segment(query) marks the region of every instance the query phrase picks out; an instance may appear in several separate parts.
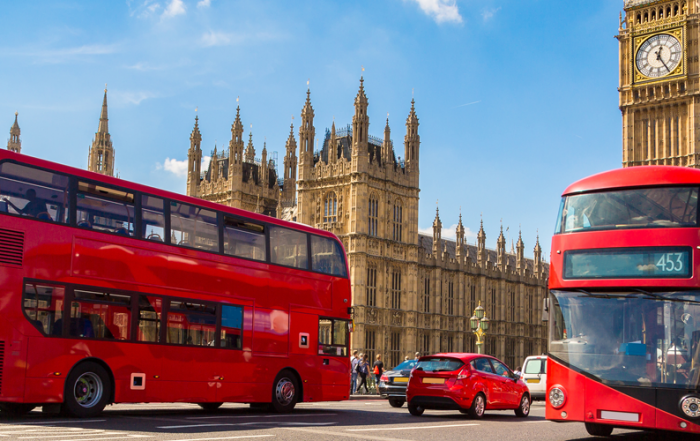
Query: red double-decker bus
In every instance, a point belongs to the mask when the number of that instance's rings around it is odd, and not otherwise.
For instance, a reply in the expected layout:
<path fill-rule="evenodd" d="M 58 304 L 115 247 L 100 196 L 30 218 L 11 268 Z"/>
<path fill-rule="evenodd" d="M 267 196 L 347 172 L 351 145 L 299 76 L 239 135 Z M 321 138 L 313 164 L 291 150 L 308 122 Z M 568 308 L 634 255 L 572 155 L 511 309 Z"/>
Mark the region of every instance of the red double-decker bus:
<path fill-rule="evenodd" d="M 589 177 L 573 184 L 564 192 L 551 249 L 549 312 L 549 347 L 546 416 L 550 420 L 584 422 L 590 435 L 609 436 L 615 427 L 700 433 L 700 227 L 698 220 L 698 194 L 700 190 L 700 171 L 681 167 L 649 166 L 610 171 Z"/>
<path fill-rule="evenodd" d="M 0 151 L 0 371 L 0 410 L 21 415 L 40 405 L 60 405 L 68 413 L 82 417 L 94 416 L 110 403 L 137 402 L 191 402 L 211 410 L 226 402 L 240 402 L 288 413 L 300 401 L 330 401 L 348 399 L 350 384 L 348 350 L 352 324 L 349 313 L 351 293 L 344 250 L 337 237 L 327 232 L 17 154 Z"/>

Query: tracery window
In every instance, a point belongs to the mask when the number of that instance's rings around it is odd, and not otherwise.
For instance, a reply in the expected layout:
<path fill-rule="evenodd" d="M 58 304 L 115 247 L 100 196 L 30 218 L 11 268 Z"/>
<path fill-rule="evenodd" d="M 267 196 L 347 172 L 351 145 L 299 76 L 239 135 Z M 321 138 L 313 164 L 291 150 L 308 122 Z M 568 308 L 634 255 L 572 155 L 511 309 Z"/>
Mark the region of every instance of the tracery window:
<path fill-rule="evenodd" d="M 391 298 L 391 309 L 401 309 L 401 274 L 399 270 L 393 270 L 392 273 Z"/>
<path fill-rule="evenodd" d="M 367 306 L 376 306 L 376 288 L 377 274 L 376 267 L 370 265 L 367 270 Z"/>
<path fill-rule="evenodd" d="M 324 223 L 333 223 L 337 222 L 337 198 L 334 192 L 331 192 L 327 194 L 324 205 L 324 217 L 323 219 Z"/>
<path fill-rule="evenodd" d="M 424 279 L 424 289 L 423 308 L 423 312 L 428 313 L 430 312 L 430 279 L 427 275 Z"/>
<path fill-rule="evenodd" d="M 371 195 L 369 202 L 369 235 L 376 237 L 378 236 L 378 212 L 379 202 L 375 195 Z"/>
<path fill-rule="evenodd" d="M 397 199 L 394 205 L 393 210 L 393 234 L 392 238 L 396 241 L 402 241 L 402 210 L 403 208 L 400 200 Z"/>
<path fill-rule="evenodd" d="M 448 283 L 448 288 L 447 299 L 446 310 L 448 315 L 454 315 L 454 283 L 451 279 Z"/>

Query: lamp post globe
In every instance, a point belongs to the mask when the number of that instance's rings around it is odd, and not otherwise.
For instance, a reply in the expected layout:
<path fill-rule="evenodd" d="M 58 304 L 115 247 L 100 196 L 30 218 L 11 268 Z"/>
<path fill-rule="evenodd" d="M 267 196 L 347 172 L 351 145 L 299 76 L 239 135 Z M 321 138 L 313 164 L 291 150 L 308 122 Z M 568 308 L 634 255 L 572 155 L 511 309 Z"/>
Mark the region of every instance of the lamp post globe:
<path fill-rule="evenodd" d="M 490 321 L 488 318 L 485 317 L 480 320 L 480 326 L 483 331 L 487 331 L 489 329 L 489 325 Z"/>
<path fill-rule="evenodd" d="M 479 304 L 475 310 L 475 314 L 476 318 L 480 320 L 483 318 L 484 318 L 485 312 L 485 311 L 484 307 Z"/>
<path fill-rule="evenodd" d="M 475 331 L 479 326 L 479 320 L 476 316 L 472 316 L 470 319 L 470 327 L 472 331 Z"/>

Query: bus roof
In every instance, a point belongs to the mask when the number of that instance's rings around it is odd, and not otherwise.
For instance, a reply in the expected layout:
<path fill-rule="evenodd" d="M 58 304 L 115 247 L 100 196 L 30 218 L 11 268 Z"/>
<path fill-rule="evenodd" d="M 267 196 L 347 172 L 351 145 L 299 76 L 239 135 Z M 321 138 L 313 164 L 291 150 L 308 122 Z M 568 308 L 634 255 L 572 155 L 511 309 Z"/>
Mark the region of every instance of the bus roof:
<path fill-rule="evenodd" d="M 700 171 L 692 168 L 672 166 L 639 166 L 635 167 L 623 168 L 604 172 L 587 177 L 572 184 L 565 190 L 562 196 L 579 193 L 620 188 L 655 186 L 660 185 L 669 185 L 700 184 Z"/>
<path fill-rule="evenodd" d="M 299 223 L 286 221 L 241 209 L 231 207 L 197 198 L 176 193 L 136 183 L 69 166 L 6 150 L 0 150 L 0 161 L 12 160 L 35 166 L 53 170 L 57 172 L 95 181 L 100 181 L 106 184 L 117 186 L 165 198 L 174 199 L 187 203 L 201 206 L 262 222 L 282 226 L 333 238 L 339 241 L 335 234 Z"/>

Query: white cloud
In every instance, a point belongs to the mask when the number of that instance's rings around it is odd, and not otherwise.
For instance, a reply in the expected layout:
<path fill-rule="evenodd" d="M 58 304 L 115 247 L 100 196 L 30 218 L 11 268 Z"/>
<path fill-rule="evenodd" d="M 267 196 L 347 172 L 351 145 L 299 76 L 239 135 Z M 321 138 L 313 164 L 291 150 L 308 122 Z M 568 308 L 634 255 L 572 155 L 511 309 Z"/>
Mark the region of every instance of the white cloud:
<path fill-rule="evenodd" d="M 207 8 L 210 6 L 211 2 L 211 0 L 200 0 L 197 4 L 197 8 Z"/>
<path fill-rule="evenodd" d="M 460 15 L 456 0 L 406 0 L 417 3 L 424 13 L 435 20 L 437 24 L 448 23 L 462 23 L 463 21 L 462 16 Z"/>
<path fill-rule="evenodd" d="M 209 167 L 209 165 L 211 161 L 211 156 L 205 156 L 202 159 L 201 171 L 206 171 Z"/>
<path fill-rule="evenodd" d="M 181 160 L 166 158 L 164 163 L 156 163 L 156 170 L 164 170 L 172 173 L 176 176 L 182 178 L 186 177 L 188 172 L 188 167 L 187 160 Z M 200 169 L 204 171 L 208 169 L 211 158 L 210 156 L 204 156 L 202 159 L 202 166 Z"/>
<path fill-rule="evenodd" d="M 263 31 L 246 33 L 234 33 L 219 31 L 213 31 L 211 30 L 204 33 L 200 39 L 201 45 L 205 47 L 224 46 L 239 44 L 246 42 L 251 42 L 258 43 L 266 41 L 277 40 L 285 37 L 281 34 Z"/>
<path fill-rule="evenodd" d="M 154 0 L 146 0 L 138 3 L 136 6 L 132 7 L 133 1 L 128 0 L 127 5 L 129 9 L 130 16 L 135 16 L 140 19 L 145 19 L 157 13 L 161 7 L 160 3 Z"/>
<path fill-rule="evenodd" d="M 203 46 L 209 47 L 214 46 L 223 46 L 231 44 L 235 38 L 234 34 L 218 31 L 210 31 L 204 33 L 201 38 L 201 42 Z"/>
<path fill-rule="evenodd" d="M 139 91 L 135 92 L 127 91 L 112 91 L 114 92 L 109 92 L 111 101 L 118 106 L 121 105 L 138 105 L 144 100 L 157 97 L 154 93 L 150 92 Z"/>
<path fill-rule="evenodd" d="M 456 233 L 457 223 L 450 226 L 442 229 L 441 236 L 443 239 L 447 239 L 456 240 Z M 478 235 L 469 229 L 469 228 L 465 228 L 465 239 L 475 239 Z M 433 232 L 432 226 L 423 229 L 419 229 L 419 233 L 427 235 L 432 236 Z"/>
<path fill-rule="evenodd" d="M 502 7 L 500 7 L 496 8 L 486 9 L 482 11 L 482 17 L 484 22 L 490 21 L 501 8 Z"/>
<path fill-rule="evenodd" d="M 94 44 L 86 45 L 74 47 L 41 49 L 31 48 L 26 48 L 0 49 L 0 56 L 19 56 L 32 58 L 37 63 L 61 63 L 73 61 L 92 56 L 107 55 L 117 52 L 119 46 L 115 44 L 110 45 Z"/>
<path fill-rule="evenodd" d="M 185 14 L 186 10 L 185 6 L 182 0 L 171 0 L 167 7 L 165 9 L 162 16 L 164 18 L 171 18 L 176 16 Z"/>

